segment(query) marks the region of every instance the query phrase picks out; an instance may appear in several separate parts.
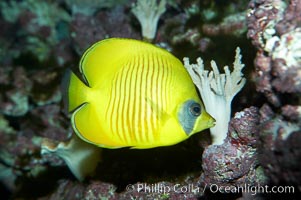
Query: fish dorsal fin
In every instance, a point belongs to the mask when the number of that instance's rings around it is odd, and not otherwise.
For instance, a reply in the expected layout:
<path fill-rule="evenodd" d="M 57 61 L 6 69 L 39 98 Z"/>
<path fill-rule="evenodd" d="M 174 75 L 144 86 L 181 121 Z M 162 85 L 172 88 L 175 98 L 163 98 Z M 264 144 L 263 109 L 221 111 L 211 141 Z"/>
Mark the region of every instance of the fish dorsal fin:
<path fill-rule="evenodd" d="M 96 43 L 89 48 L 84 54 L 81 59 L 80 64 L 80 71 L 89 87 L 92 87 L 98 84 L 100 80 L 104 80 L 109 78 L 113 76 L 116 72 L 125 65 L 128 60 L 128 58 L 142 51 L 150 48 L 153 49 L 153 45 L 148 43 L 131 39 L 117 38 L 110 38 Z"/>
<path fill-rule="evenodd" d="M 91 46 L 84 54 L 81 59 L 80 64 L 80 71 L 84 78 L 87 84 L 91 87 L 96 86 L 99 80 L 104 80 L 103 77 L 107 77 L 107 74 L 110 73 L 110 70 L 114 71 L 116 66 L 117 65 L 113 65 L 113 62 L 117 60 L 121 60 L 118 58 L 124 53 L 118 50 L 118 56 L 114 51 L 115 49 L 115 51 L 119 48 L 110 41 L 112 40 L 104 40 L 99 42 L 98 42 Z"/>

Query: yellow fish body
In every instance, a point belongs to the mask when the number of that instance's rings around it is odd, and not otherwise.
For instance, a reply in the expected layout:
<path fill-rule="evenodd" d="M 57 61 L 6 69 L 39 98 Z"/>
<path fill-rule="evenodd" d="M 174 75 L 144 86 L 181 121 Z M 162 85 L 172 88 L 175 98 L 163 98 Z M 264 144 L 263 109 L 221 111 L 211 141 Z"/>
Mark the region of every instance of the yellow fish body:
<path fill-rule="evenodd" d="M 181 142 L 197 132 L 214 126 L 214 120 L 205 110 L 199 98 L 192 80 L 181 62 L 171 54 L 165 50 L 148 43 L 131 39 L 110 38 L 99 42 L 90 47 L 83 55 L 80 62 L 80 72 L 85 84 L 72 72 L 68 88 L 68 110 L 73 112 L 71 121 L 73 128 L 78 136 L 88 142 L 106 148 L 118 148 L 122 147 L 143 148 L 172 145 Z"/>

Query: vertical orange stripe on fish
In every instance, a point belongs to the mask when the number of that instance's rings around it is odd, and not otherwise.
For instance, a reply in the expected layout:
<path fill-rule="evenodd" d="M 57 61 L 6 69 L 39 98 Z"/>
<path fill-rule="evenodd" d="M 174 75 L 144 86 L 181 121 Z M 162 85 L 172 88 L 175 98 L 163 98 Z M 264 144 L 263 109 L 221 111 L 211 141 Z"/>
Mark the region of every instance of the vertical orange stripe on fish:
<path fill-rule="evenodd" d="M 140 110 L 138 114 L 139 114 L 139 120 L 141 123 L 139 124 L 140 128 L 139 130 L 139 134 L 141 138 L 141 142 L 142 142 L 146 141 L 145 128 L 145 110 L 144 105 L 145 97 L 143 92 L 145 89 L 145 71 L 147 71 L 147 69 L 143 69 L 146 67 L 144 61 L 145 60 L 142 54 L 139 57 L 139 69 L 141 69 L 139 76 L 140 77 L 137 87 L 138 85 L 139 90 L 137 91 L 139 94 L 139 110 Z"/>
<path fill-rule="evenodd" d="M 138 142 L 140 139 L 138 134 L 138 131 L 136 130 L 138 126 L 138 117 L 137 112 L 139 112 L 138 110 L 139 98 L 138 100 L 139 95 L 137 92 L 137 83 L 139 64 L 139 57 L 135 56 L 132 62 L 133 72 L 131 78 L 131 83 L 132 87 L 131 92 L 132 90 L 131 98 L 132 110 L 130 119 L 131 119 L 132 132 L 132 136 L 135 140 L 135 142 Z"/>
<path fill-rule="evenodd" d="M 140 135 L 141 129 L 141 122 L 140 124 L 141 117 L 140 115 L 142 111 L 141 110 L 141 95 L 140 91 L 142 79 L 142 70 L 141 66 L 142 62 L 141 57 L 137 57 L 137 59 L 135 59 L 137 63 L 137 69 L 136 74 L 134 78 L 135 82 L 135 92 L 136 100 L 137 100 L 134 106 L 135 106 L 135 110 L 134 115 L 135 116 L 134 121 L 134 133 L 137 138 L 137 141 L 142 141 L 141 134 Z"/>
<path fill-rule="evenodd" d="M 128 79 L 126 83 L 127 85 L 127 97 L 126 99 L 127 103 L 127 107 L 125 115 L 126 121 L 127 126 L 128 124 L 128 132 L 131 133 L 131 140 L 135 142 L 137 141 L 137 138 L 132 134 L 134 130 L 133 127 L 133 121 L 132 117 L 134 112 L 135 99 L 134 82 L 133 80 L 134 76 L 134 72 L 136 68 L 135 63 L 136 62 L 129 62 L 127 68 L 128 66 L 129 70 Z"/>
<path fill-rule="evenodd" d="M 171 67 L 173 67 L 169 64 L 171 63 L 168 63 L 167 59 L 164 58 L 163 62 L 164 68 L 166 71 L 164 79 L 165 77 L 164 85 L 163 83 L 164 90 L 162 94 L 164 95 L 163 99 L 164 105 L 164 109 L 167 109 L 167 102 L 170 102 L 170 97 L 169 99 L 170 95 L 171 97 L 170 90 L 167 89 L 170 88 L 171 84 L 171 80 L 173 76 L 172 77 L 171 71 Z"/>
<path fill-rule="evenodd" d="M 111 91 L 109 97 L 108 106 L 105 108 L 107 108 L 106 113 L 106 119 L 109 123 L 109 129 L 114 133 L 116 132 L 116 128 L 115 123 L 112 123 L 117 120 L 116 117 L 116 108 L 115 110 L 116 105 L 113 103 L 115 103 L 117 98 L 116 81 L 116 77 L 114 77 L 112 84 Z M 121 140 L 120 136 L 119 135 L 119 140 Z"/>
<path fill-rule="evenodd" d="M 122 78 L 123 74 L 119 71 L 117 74 L 114 90 L 117 95 L 116 101 L 117 100 L 118 101 L 113 102 L 115 113 L 114 111 L 115 120 L 111 122 L 113 127 L 114 127 L 113 132 L 113 133 L 117 134 L 121 141 L 125 142 L 126 139 L 124 134 L 122 132 L 120 127 L 122 122 L 122 112 L 121 112 L 123 104 L 124 90 L 123 92 L 121 86 Z"/>
<path fill-rule="evenodd" d="M 149 55 L 144 54 L 144 68 L 147 69 L 143 71 L 145 72 L 143 77 L 145 86 L 144 87 L 144 106 L 145 114 L 146 114 L 144 122 L 145 126 L 145 130 L 146 132 L 144 134 L 147 142 L 152 141 L 153 139 L 153 131 L 150 123 L 152 115 L 151 109 L 152 105 L 151 106 L 150 100 L 148 95 L 149 91 L 148 93 L 149 87 L 150 89 L 152 85 L 151 84 L 149 81 L 149 75 L 151 67 L 151 63 L 149 59 Z"/>
<path fill-rule="evenodd" d="M 148 121 L 149 125 L 151 128 L 151 137 L 149 140 L 149 142 L 153 142 L 155 139 L 155 134 L 157 127 L 156 118 L 156 114 L 153 109 L 154 109 L 153 100 L 153 94 L 152 90 L 153 86 L 154 68 L 154 56 L 152 52 L 151 53 L 150 51 L 148 61 L 149 59 L 149 72 L 147 78 L 148 82 L 147 83 L 147 97 L 149 98 L 148 101 L 150 115 L 151 115 Z"/>
<path fill-rule="evenodd" d="M 157 99 L 158 119 L 159 121 L 162 117 L 162 110 L 166 108 L 165 107 L 164 101 L 162 95 L 163 97 L 162 91 L 163 93 L 163 84 L 164 66 L 162 64 L 162 59 L 160 57 L 156 56 L 157 60 L 158 75 L 158 83 L 157 81 L 158 86 L 158 90 L 156 91 Z"/>
<path fill-rule="evenodd" d="M 158 100 L 158 88 L 159 90 L 158 81 L 159 77 L 158 74 L 160 66 L 158 66 L 158 58 L 156 54 L 154 54 L 153 57 L 153 70 L 154 72 L 151 80 L 152 88 L 152 95 L 151 95 L 153 103 L 157 104 L 155 105 L 153 105 L 154 120 L 157 124 L 157 126 L 159 121 L 160 115 L 159 109 L 160 103 Z"/>
<path fill-rule="evenodd" d="M 120 95 L 121 95 L 122 101 L 122 106 L 120 110 L 119 109 L 120 118 L 121 116 L 120 121 L 118 129 L 119 134 L 125 135 L 124 136 L 124 141 L 128 144 L 130 140 L 131 142 L 131 138 L 129 130 L 129 125 L 126 120 L 126 113 L 130 103 L 128 99 L 129 97 L 130 99 L 129 94 L 127 89 L 129 81 L 130 81 L 129 76 L 129 67 L 128 62 L 122 69 L 120 73 L 123 75 L 121 77 L 122 79 L 120 83 L 120 91 L 122 91 Z"/>

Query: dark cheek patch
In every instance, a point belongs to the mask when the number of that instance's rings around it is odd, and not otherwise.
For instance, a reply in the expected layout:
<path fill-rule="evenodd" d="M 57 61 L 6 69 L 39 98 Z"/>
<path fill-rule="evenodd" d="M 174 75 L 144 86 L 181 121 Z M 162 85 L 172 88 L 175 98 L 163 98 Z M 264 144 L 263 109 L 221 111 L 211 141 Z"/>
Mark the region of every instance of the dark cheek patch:
<path fill-rule="evenodd" d="M 192 131 L 195 123 L 198 116 L 193 114 L 191 111 L 191 108 L 195 109 L 194 108 L 193 104 L 194 105 L 198 103 L 192 100 L 187 100 L 180 109 L 179 113 L 178 114 L 178 118 L 179 122 L 181 125 L 186 134 L 189 135 Z"/>

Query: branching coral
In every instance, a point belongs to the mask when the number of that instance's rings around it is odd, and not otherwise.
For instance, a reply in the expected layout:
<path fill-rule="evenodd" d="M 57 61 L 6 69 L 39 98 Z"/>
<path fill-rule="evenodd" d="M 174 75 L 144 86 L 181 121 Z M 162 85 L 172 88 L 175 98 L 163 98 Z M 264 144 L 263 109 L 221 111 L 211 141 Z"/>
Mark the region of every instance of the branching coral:
<path fill-rule="evenodd" d="M 142 28 L 142 34 L 145 39 L 150 40 L 154 39 L 156 33 L 158 21 L 160 17 L 165 11 L 166 0 L 161 0 L 157 5 L 156 1 L 140 0 L 138 0 L 137 3 L 132 6 L 132 12 L 136 17 L 139 21 Z"/>
<path fill-rule="evenodd" d="M 230 121 L 231 109 L 231 102 L 234 96 L 241 90 L 244 85 L 246 81 L 241 71 L 245 65 L 241 63 L 241 57 L 239 48 L 236 49 L 235 61 L 233 62 L 234 69 L 231 73 L 227 65 L 224 68 L 225 74 L 220 74 L 220 73 L 216 64 L 212 59 L 211 64 L 213 71 L 204 70 L 204 65 L 202 59 L 200 58 L 197 59 L 197 64 L 190 64 L 188 58 L 184 58 L 184 64 L 192 79 L 199 91 L 204 102 L 207 111 L 211 115 L 216 119 L 216 125 L 212 128 L 210 130 L 213 140 L 213 144 L 222 144 L 227 135 L 228 129 L 228 122 Z"/>

